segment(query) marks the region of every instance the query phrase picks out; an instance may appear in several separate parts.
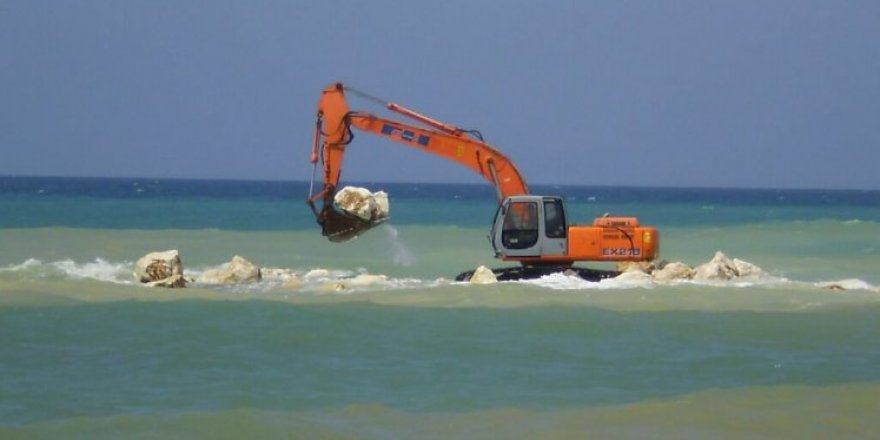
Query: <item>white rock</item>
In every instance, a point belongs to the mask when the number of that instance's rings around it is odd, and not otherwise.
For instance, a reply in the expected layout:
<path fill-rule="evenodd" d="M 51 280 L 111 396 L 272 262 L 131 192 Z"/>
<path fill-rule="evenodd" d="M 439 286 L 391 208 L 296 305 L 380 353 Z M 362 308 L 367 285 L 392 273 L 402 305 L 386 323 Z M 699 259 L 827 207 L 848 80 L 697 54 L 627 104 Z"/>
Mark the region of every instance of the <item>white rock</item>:
<path fill-rule="evenodd" d="M 260 271 L 262 279 L 273 280 L 285 280 L 298 277 L 297 276 L 294 270 L 285 268 L 271 268 L 261 267 Z"/>
<path fill-rule="evenodd" d="M 756 265 L 745 261 L 734 258 L 733 260 L 733 264 L 737 272 L 739 277 L 762 278 L 768 275 L 765 271 Z"/>
<path fill-rule="evenodd" d="M 152 252 L 140 258 L 135 264 L 134 277 L 140 282 L 155 286 L 165 287 L 165 284 L 176 284 L 172 287 L 184 287 L 186 282 L 183 276 L 184 269 L 181 259 L 177 250 L 169 250 L 162 252 Z M 165 283 L 157 283 L 165 280 L 169 281 Z M 168 280 L 173 277 L 177 277 L 173 280 Z"/>
<path fill-rule="evenodd" d="M 146 283 L 147 286 L 152 287 L 177 288 L 181 288 L 186 287 L 187 280 L 183 276 L 175 274 L 163 279 Z"/>
<path fill-rule="evenodd" d="M 633 271 L 640 272 L 650 274 L 655 270 L 655 264 L 652 262 L 640 261 L 642 262 L 626 261 L 616 263 L 616 268 L 620 273 Z"/>
<path fill-rule="evenodd" d="M 199 283 L 212 284 L 228 284 L 258 281 L 262 278 L 260 268 L 244 258 L 236 255 L 232 259 L 229 263 L 224 264 L 220 269 L 209 270 L 202 273 L 197 280 Z"/>
<path fill-rule="evenodd" d="M 312 269 L 304 275 L 305 279 L 328 278 L 330 276 L 330 272 L 325 269 Z"/>
<path fill-rule="evenodd" d="M 365 287 L 386 282 L 388 278 L 385 275 L 360 274 L 355 277 L 336 281 L 325 284 L 318 289 L 325 292 L 338 291 L 344 291 L 352 289 L 352 288 Z"/>
<path fill-rule="evenodd" d="M 326 293 L 339 292 L 344 291 L 350 287 L 342 282 L 329 282 L 331 283 L 326 283 L 318 287 L 318 292 L 322 293 Z"/>
<path fill-rule="evenodd" d="M 738 272 L 733 262 L 725 255 L 718 250 L 712 260 L 695 268 L 694 279 L 699 280 L 729 280 L 738 277 Z"/>
<path fill-rule="evenodd" d="M 497 278 L 495 274 L 489 269 L 485 266 L 480 265 L 474 272 L 470 279 L 470 284 L 487 284 L 498 283 Z"/>
<path fill-rule="evenodd" d="M 262 267 L 260 269 L 260 273 L 263 280 L 267 280 L 280 282 L 280 288 L 287 289 L 295 289 L 301 287 L 302 281 L 293 269 L 281 268 L 270 268 Z"/>
<path fill-rule="evenodd" d="M 346 186 L 337 192 L 334 196 L 334 202 L 336 206 L 342 210 L 368 221 L 373 222 L 381 221 L 388 218 L 390 211 L 390 207 L 387 194 L 383 191 L 372 192 L 365 188 L 350 186 Z"/>
<path fill-rule="evenodd" d="M 280 287 L 286 289 L 296 289 L 301 287 L 303 283 L 302 282 L 299 278 L 294 277 L 286 279 L 283 283 L 282 283 Z"/>
<path fill-rule="evenodd" d="M 687 265 L 681 262 L 674 262 L 666 264 L 662 269 L 654 271 L 652 275 L 655 280 L 660 281 L 685 280 L 690 279 L 694 276 L 694 269 Z"/>
<path fill-rule="evenodd" d="M 635 270 L 623 272 L 613 279 L 620 281 L 635 282 L 633 283 L 639 284 L 650 283 L 653 279 L 651 275 L 647 273 L 641 271 Z"/>
<path fill-rule="evenodd" d="M 348 286 L 353 287 L 357 287 L 373 285 L 383 283 L 387 281 L 387 275 L 382 275 L 360 274 L 352 278 L 344 281 Z"/>

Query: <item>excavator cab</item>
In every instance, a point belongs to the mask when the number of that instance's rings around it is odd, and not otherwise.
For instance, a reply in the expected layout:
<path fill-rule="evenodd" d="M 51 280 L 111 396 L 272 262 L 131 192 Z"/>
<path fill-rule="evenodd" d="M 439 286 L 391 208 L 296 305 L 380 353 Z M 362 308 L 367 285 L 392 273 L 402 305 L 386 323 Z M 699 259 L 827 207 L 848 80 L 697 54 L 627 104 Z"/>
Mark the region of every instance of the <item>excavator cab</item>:
<path fill-rule="evenodd" d="M 508 257 L 564 256 L 566 251 L 567 228 L 564 203 L 560 197 L 553 197 L 529 195 L 507 197 L 499 206 L 493 225 L 491 240 L 497 256 Z"/>

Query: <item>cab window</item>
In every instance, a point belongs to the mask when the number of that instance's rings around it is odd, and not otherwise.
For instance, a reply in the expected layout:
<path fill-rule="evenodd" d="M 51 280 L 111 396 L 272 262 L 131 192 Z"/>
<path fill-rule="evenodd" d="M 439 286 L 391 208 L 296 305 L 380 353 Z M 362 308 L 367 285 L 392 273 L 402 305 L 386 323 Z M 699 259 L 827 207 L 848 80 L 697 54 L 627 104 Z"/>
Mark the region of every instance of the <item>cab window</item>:
<path fill-rule="evenodd" d="M 502 243 L 505 248 L 512 249 L 524 249 L 532 247 L 537 243 L 538 237 L 538 216 L 537 203 L 533 202 L 514 202 L 509 204 L 504 220 L 502 230 Z"/>
<path fill-rule="evenodd" d="M 561 200 L 544 200 L 545 220 L 545 235 L 549 238 L 564 238 L 566 235 L 566 228 L 565 217 L 562 202 Z"/>

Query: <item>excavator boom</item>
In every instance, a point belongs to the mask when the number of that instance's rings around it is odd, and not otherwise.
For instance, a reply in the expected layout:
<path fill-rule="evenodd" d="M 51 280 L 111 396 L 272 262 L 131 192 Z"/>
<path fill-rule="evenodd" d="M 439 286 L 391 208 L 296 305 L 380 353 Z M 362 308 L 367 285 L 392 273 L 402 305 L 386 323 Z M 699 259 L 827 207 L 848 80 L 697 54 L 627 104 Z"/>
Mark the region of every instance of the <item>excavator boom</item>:
<path fill-rule="evenodd" d="M 368 113 L 349 110 L 345 95 L 347 88 L 342 83 L 336 83 L 324 89 L 318 104 L 316 125 L 311 160 L 316 169 L 320 158 L 323 170 L 323 185 L 318 192 L 314 192 L 314 177 L 309 201 L 323 229 L 324 235 L 341 242 L 374 225 L 333 207 L 333 196 L 340 180 L 346 148 L 353 138 L 352 128 L 371 133 L 464 165 L 480 175 L 496 188 L 499 203 L 508 196 L 527 194 L 529 189 L 516 166 L 501 152 L 479 139 L 472 137 L 471 132 L 440 122 L 394 103 L 383 103 L 387 109 L 427 126 L 423 127 L 410 123 L 393 120 Z M 319 211 L 313 204 L 320 200 L 323 204 Z"/>

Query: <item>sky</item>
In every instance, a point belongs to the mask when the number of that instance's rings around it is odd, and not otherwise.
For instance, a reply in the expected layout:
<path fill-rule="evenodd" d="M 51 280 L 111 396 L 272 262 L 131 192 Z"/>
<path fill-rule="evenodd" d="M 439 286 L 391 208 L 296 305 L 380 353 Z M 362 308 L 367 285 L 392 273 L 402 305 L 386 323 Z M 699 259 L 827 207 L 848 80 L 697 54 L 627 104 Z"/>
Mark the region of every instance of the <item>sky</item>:
<path fill-rule="evenodd" d="M 460 127 L 480 129 L 488 142 L 512 158 L 529 183 L 622 186 L 880 189 L 880 1 L 534 1 L 444 0 L 299 1 L 85 0 L 78 1 L 0 0 L 0 175 L 308 180 L 312 170 L 309 159 L 317 98 L 324 87 L 336 80 Z M 348 148 L 342 181 L 481 183 L 481 179 L 463 167 L 362 132 Z M 351 108 L 383 114 L 381 107 L 351 97 Z"/>

